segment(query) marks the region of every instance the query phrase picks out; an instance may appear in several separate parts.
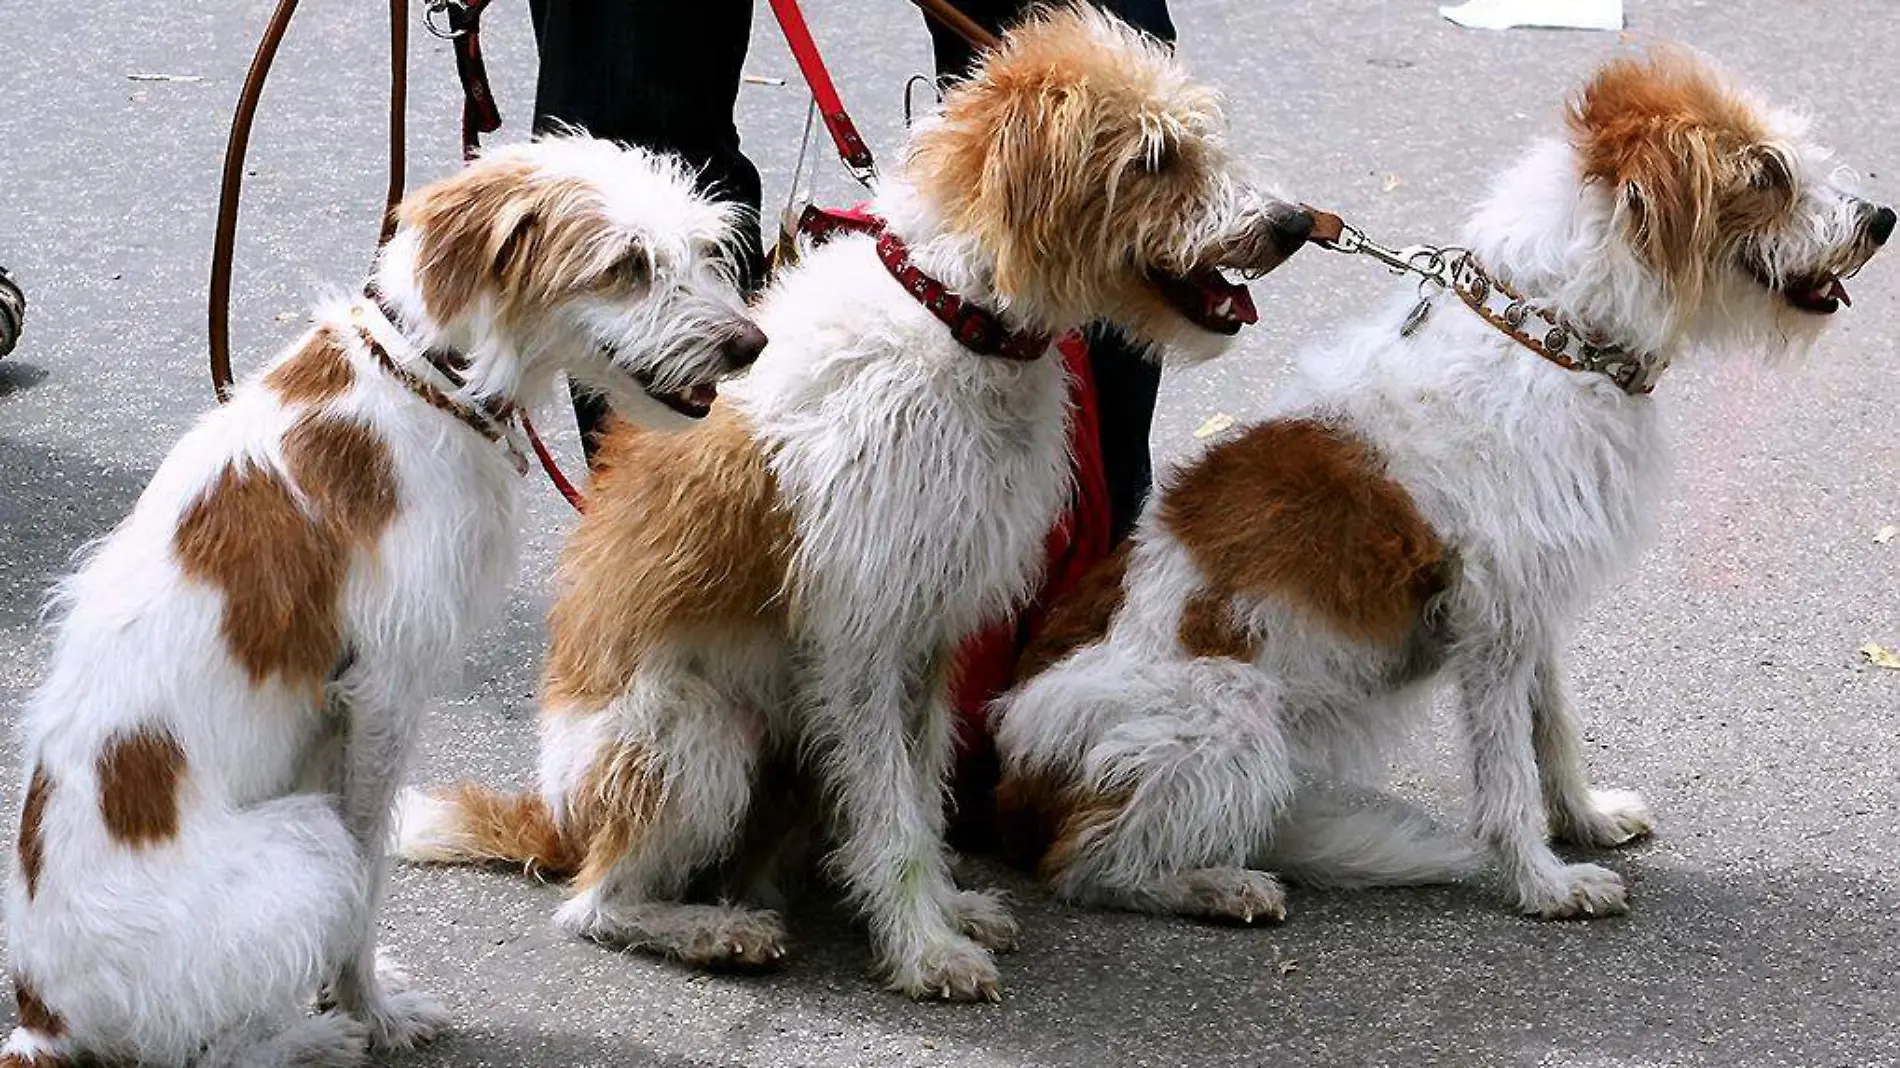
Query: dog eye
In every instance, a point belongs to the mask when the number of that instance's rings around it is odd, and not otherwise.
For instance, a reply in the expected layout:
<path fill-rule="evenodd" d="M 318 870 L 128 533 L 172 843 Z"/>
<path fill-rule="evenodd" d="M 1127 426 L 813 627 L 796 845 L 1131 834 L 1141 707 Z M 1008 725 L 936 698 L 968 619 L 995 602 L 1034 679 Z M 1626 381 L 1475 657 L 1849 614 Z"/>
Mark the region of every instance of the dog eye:
<path fill-rule="evenodd" d="M 1760 191 L 1791 191 L 1794 185 L 1794 176 L 1787 160 L 1781 153 L 1770 149 L 1761 149 L 1752 153 L 1752 165 L 1749 172 L 1748 181 L 1751 188 Z"/>
<path fill-rule="evenodd" d="M 603 279 L 611 285 L 635 288 L 649 285 L 652 279 L 652 265 L 644 249 L 636 248 L 612 264 L 603 274 Z"/>
<path fill-rule="evenodd" d="M 1177 144 L 1169 138 L 1151 146 L 1144 157 L 1143 165 L 1148 174 L 1161 174 L 1173 168 L 1178 161 L 1180 153 Z"/>

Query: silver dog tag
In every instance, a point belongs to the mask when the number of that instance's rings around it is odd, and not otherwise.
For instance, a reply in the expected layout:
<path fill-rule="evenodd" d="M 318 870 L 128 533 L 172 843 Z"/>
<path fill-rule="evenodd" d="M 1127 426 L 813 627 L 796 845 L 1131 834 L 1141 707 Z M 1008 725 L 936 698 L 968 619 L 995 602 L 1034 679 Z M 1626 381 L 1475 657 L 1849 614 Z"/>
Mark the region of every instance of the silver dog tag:
<path fill-rule="evenodd" d="M 1425 322 L 1429 316 L 1432 306 L 1429 297 L 1420 299 L 1406 317 L 1401 327 L 1400 332 L 1401 337 L 1408 338 L 1414 334 Z"/>

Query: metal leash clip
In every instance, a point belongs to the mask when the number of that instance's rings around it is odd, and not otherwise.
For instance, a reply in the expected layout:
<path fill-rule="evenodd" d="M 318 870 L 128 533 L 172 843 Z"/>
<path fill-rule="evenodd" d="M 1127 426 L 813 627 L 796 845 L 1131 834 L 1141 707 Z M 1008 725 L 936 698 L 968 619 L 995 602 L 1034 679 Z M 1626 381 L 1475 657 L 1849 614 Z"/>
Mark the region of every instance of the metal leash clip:
<path fill-rule="evenodd" d="M 1330 249 L 1344 253 L 1364 255 L 1383 263 L 1395 274 L 1413 273 L 1444 286 L 1451 285 L 1454 266 L 1466 251 L 1458 248 L 1416 244 L 1393 249 L 1372 241 L 1364 232 L 1349 224 L 1343 224 L 1339 239 L 1325 244 Z"/>
<path fill-rule="evenodd" d="M 425 27 L 432 35 L 441 40 L 452 41 L 465 35 L 468 30 L 456 27 L 456 16 L 468 8 L 468 4 L 463 0 L 428 0 L 424 15 Z"/>
<path fill-rule="evenodd" d="M 1341 222 L 1339 238 L 1320 242 L 1323 247 L 1346 254 L 1364 255 L 1382 263 L 1395 275 L 1415 274 L 1419 276 L 1419 299 L 1401 325 L 1400 336 L 1409 338 L 1424 324 L 1431 311 L 1433 299 L 1440 293 L 1455 286 L 1458 268 L 1467 261 L 1468 249 L 1416 244 L 1393 249 L 1373 241 L 1357 228 Z"/>

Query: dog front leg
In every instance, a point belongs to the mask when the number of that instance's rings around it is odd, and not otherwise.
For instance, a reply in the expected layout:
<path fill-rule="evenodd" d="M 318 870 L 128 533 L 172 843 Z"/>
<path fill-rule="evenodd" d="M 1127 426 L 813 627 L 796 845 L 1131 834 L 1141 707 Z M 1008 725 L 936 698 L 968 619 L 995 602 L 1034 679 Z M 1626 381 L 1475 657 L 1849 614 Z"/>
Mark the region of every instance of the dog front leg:
<path fill-rule="evenodd" d="M 1534 708 L 1539 687 L 1538 654 L 1525 651 L 1520 643 L 1499 637 L 1466 649 L 1457 669 L 1463 702 L 1463 723 L 1471 761 L 1474 831 L 1501 861 L 1516 890 L 1522 911 L 1545 919 L 1597 917 L 1627 912 L 1627 894 L 1622 878 L 1614 872 L 1593 864 L 1565 864 L 1549 847 L 1534 738 Z"/>
<path fill-rule="evenodd" d="M 363 902 L 355 944 L 347 948 L 334 989 L 334 1003 L 368 1028 L 373 1049 L 405 1049 L 427 1042 L 447 1029 L 450 1019 L 447 1011 L 436 999 L 409 989 L 406 975 L 376 952 L 376 922 L 388 874 L 388 849 L 395 797 L 417 732 L 415 720 L 424 704 L 420 695 L 378 695 L 365 685 L 342 692 L 336 705 L 346 715 L 339 802 L 342 819 L 357 844 L 363 861 Z"/>
<path fill-rule="evenodd" d="M 960 930 L 965 905 L 953 881 L 945 852 L 942 808 L 952 740 L 942 654 L 917 654 L 893 633 L 869 654 L 858 642 L 825 642 L 809 650 L 805 674 L 812 735 L 833 796 L 839 845 L 832 861 L 868 920 L 880 967 L 894 989 L 915 998 L 999 1000 L 998 974 L 990 953 Z"/>
<path fill-rule="evenodd" d="M 1581 744 L 1555 649 L 1547 649 L 1537 662 L 1535 683 L 1532 695 L 1533 740 L 1551 832 L 1558 840 L 1585 847 L 1611 848 L 1649 835 L 1652 817 L 1640 796 L 1630 791 L 1592 789 L 1582 763 Z"/>

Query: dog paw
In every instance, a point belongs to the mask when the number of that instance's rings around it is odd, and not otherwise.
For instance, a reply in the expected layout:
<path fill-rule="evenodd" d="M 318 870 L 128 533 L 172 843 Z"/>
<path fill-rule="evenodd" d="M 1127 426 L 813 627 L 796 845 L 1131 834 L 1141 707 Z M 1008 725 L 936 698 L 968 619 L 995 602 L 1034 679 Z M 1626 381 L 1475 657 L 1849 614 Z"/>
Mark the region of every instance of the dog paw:
<path fill-rule="evenodd" d="M 702 906 L 684 924 L 674 955 L 683 962 L 696 967 L 754 969 L 775 966 L 785 957 L 786 934 L 779 916 L 771 911 L 725 906 Z"/>
<path fill-rule="evenodd" d="M 367 1060 L 371 1036 L 370 1029 L 362 1022 L 344 1013 L 331 1011 L 321 1013 L 302 1022 L 278 1040 L 275 1052 L 281 1052 L 281 1062 L 294 1068 L 354 1068 Z"/>
<path fill-rule="evenodd" d="M 974 941 L 958 938 L 928 947 L 916 960 L 904 962 L 892 972 L 891 988 L 914 999 L 966 1002 L 984 1001 L 1001 1002 L 1000 977 L 990 953 Z"/>
<path fill-rule="evenodd" d="M 961 931 L 981 946 L 995 952 L 1013 952 L 1020 946 L 1020 925 L 1005 906 L 1000 892 L 963 890 L 957 893 L 952 905 L 952 910 Z"/>
<path fill-rule="evenodd" d="M 1238 868 L 1208 868 L 1188 871 L 1173 877 L 1170 895 L 1179 914 L 1201 919 L 1250 925 L 1260 922 L 1278 923 L 1285 919 L 1285 890 L 1276 877 L 1267 872 Z"/>
<path fill-rule="evenodd" d="M 1591 790 L 1587 809 L 1565 814 L 1555 821 L 1553 833 L 1557 840 L 1583 847 L 1605 849 L 1622 845 L 1647 837 L 1652 831 L 1652 819 L 1650 811 L 1640 796 L 1634 792 L 1618 790 Z"/>
<path fill-rule="evenodd" d="M 398 989 L 385 991 L 374 1003 L 357 1011 L 357 1016 L 367 1029 L 371 1048 L 378 1051 L 406 1050 L 428 1043 L 446 1032 L 451 1024 L 451 1016 L 445 1006 L 432 996 L 414 990 Z"/>
<path fill-rule="evenodd" d="M 1558 868 L 1553 877 L 1519 886 L 1520 906 L 1525 913 L 1545 920 L 1598 918 L 1628 913 L 1628 895 L 1624 880 L 1618 873 L 1594 864 L 1574 864 Z"/>

